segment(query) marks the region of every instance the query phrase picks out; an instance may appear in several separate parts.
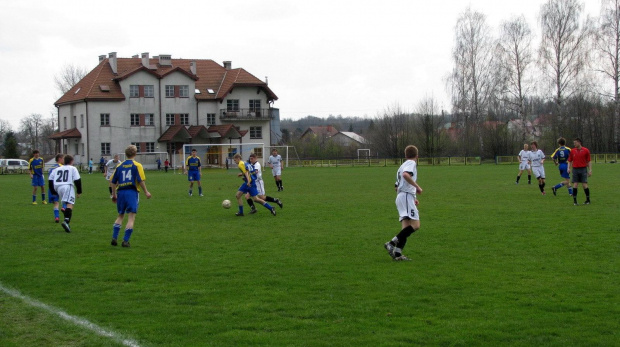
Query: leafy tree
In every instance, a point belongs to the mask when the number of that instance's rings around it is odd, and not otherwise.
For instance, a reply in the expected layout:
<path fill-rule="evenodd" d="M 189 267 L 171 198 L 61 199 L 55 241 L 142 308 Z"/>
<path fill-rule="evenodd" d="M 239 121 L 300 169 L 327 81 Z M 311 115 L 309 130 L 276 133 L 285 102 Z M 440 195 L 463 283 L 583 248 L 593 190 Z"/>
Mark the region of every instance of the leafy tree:
<path fill-rule="evenodd" d="M 3 156 L 6 158 L 19 158 L 19 156 L 18 143 L 14 132 L 9 130 L 5 135 L 4 140 L 4 146 Z"/>

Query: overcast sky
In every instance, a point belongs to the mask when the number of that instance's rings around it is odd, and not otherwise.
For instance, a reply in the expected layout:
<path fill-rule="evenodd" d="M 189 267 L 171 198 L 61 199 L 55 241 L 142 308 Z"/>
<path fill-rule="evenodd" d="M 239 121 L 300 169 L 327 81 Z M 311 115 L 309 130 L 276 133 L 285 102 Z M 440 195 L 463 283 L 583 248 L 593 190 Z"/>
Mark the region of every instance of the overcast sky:
<path fill-rule="evenodd" d="M 231 60 L 233 68 L 241 67 L 263 80 L 268 76 L 269 87 L 280 97 L 273 106 L 280 109 L 280 117 L 297 119 L 309 115 L 324 117 L 331 115 L 371 117 L 396 104 L 411 111 L 424 96 L 434 96 L 445 110 L 451 109 L 444 81 L 452 66 L 451 55 L 454 39 L 454 28 L 457 18 L 468 6 L 487 15 L 487 23 L 495 30 L 501 22 L 515 15 L 525 14 L 539 41 L 537 18 L 542 0 L 423 0 L 324 0 L 302 1 L 285 0 L 165 1 L 67 1 L 0 0 L 0 119 L 9 120 L 16 131 L 20 119 L 36 112 L 48 118 L 55 109 L 53 104 L 60 96 L 54 85 L 54 77 L 69 63 L 90 70 L 97 65 L 99 55 L 115 52 L 125 58 L 147 51 L 150 55 L 171 54 L 173 58 L 225 60 Z M 599 16 L 599 0 L 586 0 L 585 14 Z"/>

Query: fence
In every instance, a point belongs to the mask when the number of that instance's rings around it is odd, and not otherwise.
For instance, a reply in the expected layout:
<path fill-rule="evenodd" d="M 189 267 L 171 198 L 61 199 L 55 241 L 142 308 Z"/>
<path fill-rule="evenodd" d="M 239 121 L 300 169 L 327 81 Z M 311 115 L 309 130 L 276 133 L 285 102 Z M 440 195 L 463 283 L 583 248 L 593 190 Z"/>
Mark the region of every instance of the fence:
<path fill-rule="evenodd" d="M 290 160 L 287 166 L 294 167 L 365 167 L 376 167 L 399 166 L 404 162 L 404 158 L 368 158 L 364 159 L 310 159 Z M 430 157 L 428 158 L 419 158 L 417 163 L 421 166 L 436 166 L 440 165 L 444 166 L 459 165 L 480 165 L 482 162 L 480 157 Z"/>
<path fill-rule="evenodd" d="M 602 153 L 600 154 L 591 154 L 591 159 L 593 163 L 617 163 L 620 158 L 620 153 Z M 518 164 L 519 162 L 518 156 L 495 156 L 495 164 L 499 165 L 506 164 Z M 552 159 L 548 156 L 546 156 L 546 159 Z"/>

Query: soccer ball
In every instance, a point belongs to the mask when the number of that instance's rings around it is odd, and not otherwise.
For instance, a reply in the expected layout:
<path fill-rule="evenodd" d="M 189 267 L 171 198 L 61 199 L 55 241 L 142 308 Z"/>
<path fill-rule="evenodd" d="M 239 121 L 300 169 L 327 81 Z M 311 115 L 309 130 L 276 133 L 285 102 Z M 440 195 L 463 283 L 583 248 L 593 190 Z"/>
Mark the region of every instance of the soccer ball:
<path fill-rule="evenodd" d="M 231 207 L 231 203 L 230 200 L 224 200 L 222 203 L 222 207 L 226 209 L 229 209 Z"/>

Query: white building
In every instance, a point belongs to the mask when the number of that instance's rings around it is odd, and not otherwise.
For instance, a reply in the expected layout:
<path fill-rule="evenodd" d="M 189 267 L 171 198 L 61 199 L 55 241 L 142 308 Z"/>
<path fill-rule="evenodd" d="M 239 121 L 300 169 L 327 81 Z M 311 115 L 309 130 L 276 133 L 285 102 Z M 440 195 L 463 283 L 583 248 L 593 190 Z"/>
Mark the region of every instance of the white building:
<path fill-rule="evenodd" d="M 115 51 L 99 57 L 99 64 L 54 104 L 58 109 L 59 132 L 49 136 L 57 141 L 59 152 L 77 156 L 76 162 L 85 162 L 91 157 L 97 162 L 99 157 L 122 153 L 127 145 L 135 144 L 141 152 L 166 152 L 171 156 L 180 153 L 184 144 L 203 144 L 214 143 L 223 144 L 256 143 L 272 144 L 272 132 L 280 131 L 272 128 L 271 120 L 278 110 L 272 107 L 274 101 L 278 99 L 267 84 L 241 68 L 232 69 L 230 60 L 220 65 L 208 59 L 173 59 L 169 54 L 150 57 L 148 52 L 131 58 L 118 58 Z"/>

